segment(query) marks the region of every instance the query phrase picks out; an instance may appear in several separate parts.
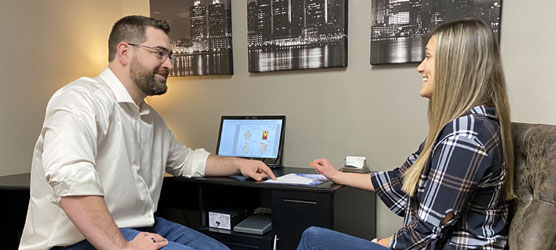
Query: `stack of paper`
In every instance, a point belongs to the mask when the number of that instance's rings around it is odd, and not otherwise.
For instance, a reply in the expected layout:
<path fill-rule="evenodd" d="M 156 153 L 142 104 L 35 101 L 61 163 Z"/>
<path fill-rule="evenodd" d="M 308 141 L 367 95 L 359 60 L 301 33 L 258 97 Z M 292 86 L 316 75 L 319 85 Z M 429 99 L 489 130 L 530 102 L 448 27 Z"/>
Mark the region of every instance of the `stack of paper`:
<path fill-rule="evenodd" d="M 320 174 L 305 174 L 295 173 L 292 173 L 278 177 L 276 181 L 271 179 L 265 181 L 266 183 L 287 184 L 309 185 L 314 186 L 318 185 L 328 180 L 326 177 Z"/>

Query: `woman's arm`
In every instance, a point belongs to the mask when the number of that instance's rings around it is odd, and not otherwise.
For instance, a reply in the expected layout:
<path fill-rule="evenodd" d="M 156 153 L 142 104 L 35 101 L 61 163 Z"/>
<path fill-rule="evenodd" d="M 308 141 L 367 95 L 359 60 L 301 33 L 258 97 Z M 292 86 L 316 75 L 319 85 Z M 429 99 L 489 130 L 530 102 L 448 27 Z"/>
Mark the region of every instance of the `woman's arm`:
<path fill-rule="evenodd" d="M 339 171 L 333 166 L 328 159 L 316 159 L 310 164 L 318 173 L 322 174 L 334 182 L 340 184 L 350 186 L 364 190 L 371 191 L 375 191 L 372 183 L 370 178 L 370 174 L 347 173 Z"/>

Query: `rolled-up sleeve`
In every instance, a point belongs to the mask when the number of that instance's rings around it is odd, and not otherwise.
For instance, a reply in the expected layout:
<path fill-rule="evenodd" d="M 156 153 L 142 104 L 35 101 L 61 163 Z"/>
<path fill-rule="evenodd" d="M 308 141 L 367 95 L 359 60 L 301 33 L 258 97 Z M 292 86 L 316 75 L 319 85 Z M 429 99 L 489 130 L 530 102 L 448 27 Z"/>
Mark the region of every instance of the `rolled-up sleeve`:
<path fill-rule="evenodd" d="M 170 134 L 172 143 L 171 143 L 169 155 L 165 171 L 175 176 L 200 177 L 205 175 L 205 168 L 208 157 L 211 154 L 204 149 L 195 149 L 195 150 L 188 148 L 176 140 L 175 139 L 172 132 L 170 130 Z"/>
<path fill-rule="evenodd" d="M 465 204 L 469 199 L 471 194 L 483 176 L 491 161 L 484 146 L 477 138 L 470 134 L 453 133 L 444 137 L 437 143 L 429 160 L 430 170 L 424 174 L 426 181 L 420 184 L 418 192 L 418 202 L 413 198 L 411 202 L 415 201 L 419 203 L 419 208 L 416 216 L 393 236 L 389 247 L 396 249 L 421 249 L 441 242 L 449 228 L 457 221 Z M 449 213 L 453 213 L 454 217 L 445 224 L 441 224 Z"/>
<path fill-rule="evenodd" d="M 403 175 L 407 169 L 413 165 L 423 148 L 423 144 L 422 143 L 417 151 L 409 156 L 404 164 L 400 167 L 390 171 L 384 171 L 371 173 L 371 181 L 376 192 L 379 197 L 392 212 L 400 216 L 405 216 L 405 209 L 407 209 L 407 194 L 401 190 L 403 183 Z"/>
<path fill-rule="evenodd" d="M 48 197 L 51 202 L 58 205 L 62 197 L 68 196 L 87 195 L 104 195 L 101 179 L 95 169 L 95 160 L 97 145 L 97 131 L 95 117 L 85 110 L 81 109 L 72 109 L 61 107 L 51 107 L 47 112 L 44 125 L 41 132 L 44 140 L 42 159 L 45 176 L 48 184 L 52 187 L 53 191 Z"/>

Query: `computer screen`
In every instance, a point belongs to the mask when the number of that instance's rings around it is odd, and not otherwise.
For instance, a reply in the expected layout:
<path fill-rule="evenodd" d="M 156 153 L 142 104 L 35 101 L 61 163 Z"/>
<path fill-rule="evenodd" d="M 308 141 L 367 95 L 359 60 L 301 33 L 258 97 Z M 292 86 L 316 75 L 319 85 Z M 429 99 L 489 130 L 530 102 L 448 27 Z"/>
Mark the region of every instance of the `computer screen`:
<path fill-rule="evenodd" d="M 263 159 L 279 159 L 281 154 L 285 121 L 285 116 L 223 116 L 221 122 L 219 138 L 217 149 L 217 154 L 224 156 L 231 156 L 247 158 Z"/>

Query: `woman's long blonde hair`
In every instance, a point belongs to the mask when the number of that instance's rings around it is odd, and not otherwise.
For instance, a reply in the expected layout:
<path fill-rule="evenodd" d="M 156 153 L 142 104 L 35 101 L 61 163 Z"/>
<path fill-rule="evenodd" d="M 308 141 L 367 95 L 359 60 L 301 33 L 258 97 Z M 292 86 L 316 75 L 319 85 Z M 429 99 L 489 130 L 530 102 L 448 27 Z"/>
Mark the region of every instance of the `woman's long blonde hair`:
<path fill-rule="evenodd" d="M 510 117 L 510 111 L 504 76 L 498 43 L 491 29 L 482 21 L 471 19 L 442 24 L 431 33 L 435 40 L 435 58 L 434 89 L 429 102 L 428 115 L 429 129 L 424 148 L 414 164 L 404 175 L 402 190 L 411 196 L 415 195 L 419 179 L 429 159 L 438 136 L 445 125 L 464 114 L 477 105 L 486 105 L 496 109 L 500 125 L 505 164 L 506 177 L 505 188 L 507 200 L 513 198 L 513 173 L 514 159 Z"/>

